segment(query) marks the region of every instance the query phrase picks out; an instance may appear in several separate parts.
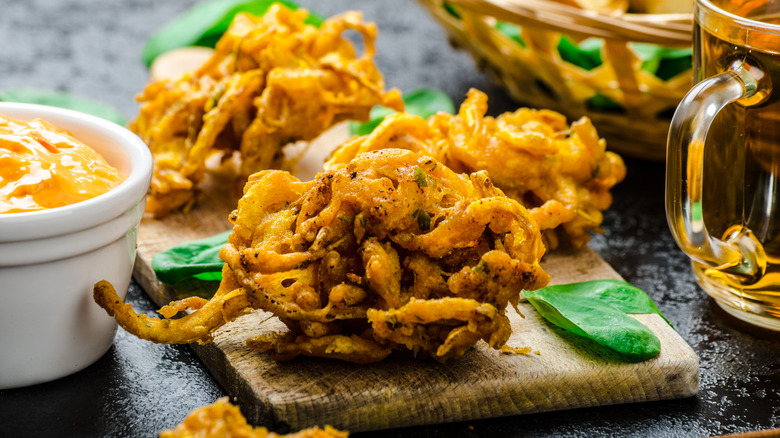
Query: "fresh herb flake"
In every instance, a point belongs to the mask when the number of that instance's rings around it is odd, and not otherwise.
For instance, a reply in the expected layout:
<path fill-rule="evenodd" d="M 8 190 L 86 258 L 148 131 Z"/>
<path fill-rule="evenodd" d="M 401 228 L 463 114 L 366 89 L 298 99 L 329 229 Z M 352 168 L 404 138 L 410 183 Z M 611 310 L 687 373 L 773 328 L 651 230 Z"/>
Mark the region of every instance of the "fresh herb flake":
<path fill-rule="evenodd" d="M 480 260 L 480 261 L 472 270 L 476 272 L 487 274 L 491 273 L 489 267 L 485 261 L 486 260 Z"/>
<path fill-rule="evenodd" d="M 411 215 L 417 219 L 418 226 L 422 231 L 426 231 L 430 230 L 431 224 L 431 218 L 429 213 L 423 210 L 416 210 Z"/>
<path fill-rule="evenodd" d="M 429 177 L 425 171 L 418 166 L 414 168 L 413 174 L 413 178 L 416 183 L 421 187 L 429 187 L 428 181 Z"/>
<path fill-rule="evenodd" d="M 340 221 L 346 224 L 350 224 L 350 225 L 354 223 L 355 217 L 354 215 L 341 215 L 337 217 Z"/>

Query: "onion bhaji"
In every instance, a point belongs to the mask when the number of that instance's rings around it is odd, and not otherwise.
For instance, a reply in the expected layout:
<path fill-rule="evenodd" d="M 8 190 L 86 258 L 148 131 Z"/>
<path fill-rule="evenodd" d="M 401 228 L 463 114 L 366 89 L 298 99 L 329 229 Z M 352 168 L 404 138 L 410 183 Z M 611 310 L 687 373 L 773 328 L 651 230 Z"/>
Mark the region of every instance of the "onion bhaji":
<path fill-rule="evenodd" d="M 130 305 L 124 305 L 107 281 L 96 284 L 94 299 L 127 330 L 143 339 L 169 343 L 208 342 L 212 331 L 249 309 L 263 309 L 276 315 L 289 329 L 285 332 L 260 335 L 247 341 L 249 348 L 269 352 L 274 359 L 287 360 L 300 355 L 335 358 L 358 363 L 378 362 L 395 350 L 410 351 L 416 356 L 428 356 L 440 361 L 459 357 L 480 340 L 497 349 L 504 345 L 511 333 L 506 306 L 516 304 L 521 290 L 542 288 L 550 279 L 538 264 L 545 250 L 539 229 L 526 208 L 494 187 L 486 172 L 456 173 L 432 157 L 402 149 L 386 149 L 362 154 L 304 183 L 283 170 L 265 170 L 250 176 L 236 210 L 229 216 L 235 227 L 219 256 L 225 261 L 222 284 L 213 299 L 172 303 L 161 311 L 166 318 L 187 307 L 198 309 L 180 319 L 156 319 L 134 313 Z"/>
<path fill-rule="evenodd" d="M 222 397 L 210 405 L 196 409 L 192 412 L 179 424 L 174 429 L 162 431 L 159 438 L 347 438 L 350 434 L 338 430 L 330 426 L 308 428 L 295 433 L 282 435 L 271 432 L 263 427 L 253 427 L 247 423 L 246 419 L 241 413 L 238 407 L 230 404 L 227 397 Z"/>
<path fill-rule="evenodd" d="M 554 249 L 565 243 L 576 248 L 588 244 L 590 231 L 599 232 L 604 212 L 613 201 L 609 190 L 625 177 L 625 166 L 619 155 L 605 150 L 605 141 L 599 137 L 590 120 L 584 117 L 569 126 L 562 114 L 549 110 L 522 109 L 502 114 L 495 118 L 487 116 L 487 95 L 472 88 L 457 115 L 439 113 L 426 120 L 412 114 L 398 113 L 387 117 L 372 133 L 347 142 L 334 151 L 324 168 L 330 169 L 349 161 L 360 153 L 387 148 L 402 148 L 430 155 L 457 172 L 487 171 L 491 180 L 510 197 L 524 205 L 543 231 L 543 237 L 548 249 Z"/>
<path fill-rule="evenodd" d="M 206 172 L 206 159 L 219 152 L 225 160 L 237 152 L 241 159 L 239 188 L 249 175 L 259 170 L 284 167 L 283 146 L 295 141 L 313 139 L 333 125 L 344 120 L 367 120 L 371 109 L 376 103 L 399 110 L 404 107 L 398 90 L 384 91 L 383 77 L 373 62 L 376 27 L 370 23 L 363 23 L 360 12 L 349 12 L 327 19 L 319 28 L 305 23 L 308 13 L 304 10 L 294 11 L 275 4 L 262 18 L 240 13 L 217 44 L 213 56 L 196 71 L 177 78 L 150 83 L 138 98 L 142 105 L 139 116 L 128 126 L 142 138 L 151 149 L 155 166 L 146 210 L 159 218 L 176 209 L 193 205 L 195 190 Z M 353 46 L 342 34 L 354 30 L 362 36 L 365 48 L 359 57 Z"/>

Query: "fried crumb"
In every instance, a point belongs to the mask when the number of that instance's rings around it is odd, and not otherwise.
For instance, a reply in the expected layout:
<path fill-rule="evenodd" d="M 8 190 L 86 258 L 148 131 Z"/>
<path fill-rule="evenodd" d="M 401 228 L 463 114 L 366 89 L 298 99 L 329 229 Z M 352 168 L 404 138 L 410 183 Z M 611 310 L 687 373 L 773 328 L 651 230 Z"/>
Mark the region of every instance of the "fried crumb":
<path fill-rule="evenodd" d="M 531 347 L 512 347 L 507 345 L 503 345 L 499 350 L 501 353 L 506 354 L 518 355 L 523 354 L 527 354 L 531 352 Z M 538 349 L 537 352 L 538 355 Z"/>

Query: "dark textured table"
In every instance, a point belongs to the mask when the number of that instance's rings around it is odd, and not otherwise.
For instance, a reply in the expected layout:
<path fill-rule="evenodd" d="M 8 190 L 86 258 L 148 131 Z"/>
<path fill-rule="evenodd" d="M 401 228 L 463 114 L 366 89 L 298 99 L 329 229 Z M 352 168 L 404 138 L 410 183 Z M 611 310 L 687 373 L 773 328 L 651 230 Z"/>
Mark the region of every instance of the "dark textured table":
<path fill-rule="evenodd" d="M 496 436 L 704 436 L 780 427 L 780 336 L 776 333 L 754 329 L 735 320 L 717 307 L 698 287 L 690 274 L 688 262 L 672 241 L 664 215 L 664 164 L 627 159 L 628 177 L 614 191 L 614 204 L 604 217 L 605 234 L 595 236 L 590 245 L 626 279 L 646 291 L 700 357 L 700 393 L 695 397 L 678 400 L 594 408 L 358 434 L 353 436 L 405 437 Z M 0 437 L 59 437 L 154 436 L 178 423 L 194 408 L 208 404 L 224 393 L 188 346 L 153 345 L 118 330 L 113 347 L 95 364 L 72 376 L 28 388 L 0 391 Z M 148 75 L 139 58 L 141 47 L 151 33 L 194 2 L 190 1 L 128 0 L 3 0 L 0 10 L 0 89 L 36 88 L 66 91 L 114 105 L 130 120 L 138 109 L 133 96 L 143 89 Z M 300 2 L 326 16 L 353 8 L 363 10 L 366 18 L 379 24 L 377 62 L 389 85 L 405 91 L 425 86 L 443 89 L 459 104 L 471 86 L 489 93 L 491 115 L 518 107 L 477 68 L 469 57 L 449 47 L 442 30 L 415 1 L 308 0 Z M 150 311 L 155 307 L 136 284 L 131 285 L 127 299 L 139 310 Z"/>

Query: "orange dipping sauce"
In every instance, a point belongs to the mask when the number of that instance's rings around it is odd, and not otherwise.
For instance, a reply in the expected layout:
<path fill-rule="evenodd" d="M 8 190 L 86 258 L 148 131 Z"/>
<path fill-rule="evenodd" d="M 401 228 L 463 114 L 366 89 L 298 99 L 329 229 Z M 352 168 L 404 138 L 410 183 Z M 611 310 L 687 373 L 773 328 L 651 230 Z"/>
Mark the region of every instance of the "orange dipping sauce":
<path fill-rule="evenodd" d="M 53 126 L 45 121 L 37 119 L 28 123 L 0 116 L 0 213 L 12 213 L 36 211 L 60 207 L 80 202 L 100 195 L 119 185 L 125 179 L 117 170 L 108 164 L 103 157 L 91 148 L 75 139 L 68 133 Z"/>

